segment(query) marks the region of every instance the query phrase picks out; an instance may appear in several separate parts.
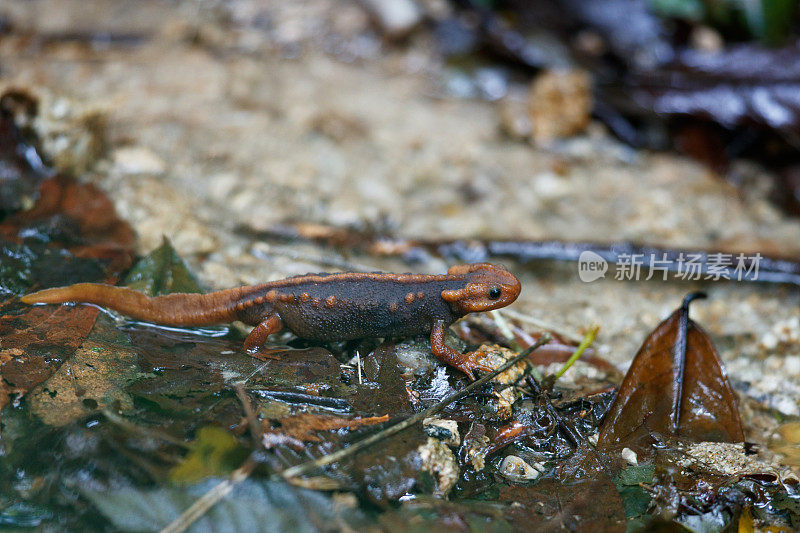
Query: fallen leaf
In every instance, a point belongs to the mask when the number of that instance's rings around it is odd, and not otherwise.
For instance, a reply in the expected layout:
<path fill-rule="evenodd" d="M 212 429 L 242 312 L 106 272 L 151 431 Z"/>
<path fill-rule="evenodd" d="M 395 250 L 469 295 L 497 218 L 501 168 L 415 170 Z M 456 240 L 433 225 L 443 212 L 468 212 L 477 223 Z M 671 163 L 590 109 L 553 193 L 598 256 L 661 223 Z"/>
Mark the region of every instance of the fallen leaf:
<path fill-rule="evenodd" d="M 688 317 L 690 301 L 705 296 L 701 293 L 693 293 L 685 298 L 683 305 L 658 326 L 647 338 L 634 359 L 601 428 L 598 445 L 602 447 L 628 447 L 638 452 L 648 450 L 658 436 L 678 436 L 697 441 L 742 442 L 744 438 L 735 395 L 728 381 L 723 367 L 711 341 L 703 330 Z"/>
<path fill-rule="evenodd" d="M 362 358 L 364 384 L 357 384 L 355 392 L 349 400 L 354 409 L 365 414 L 376 416 L 385 413 L 391 413 L 395 416 L 409 414 L 413 412 L 406 384 L 401 374 L 397 356 L 397 347 L 391 343 L 383 343 L 367 356 Z"/>
<path fill-rule="evenodd" d="M 184 261 L 177 253 L 168 239 L 164 236 L 162 245 L 138 261 L 129 271 L 123 281 L 123 285 L 152 296 L 157 296 L 172 293 L 199 293 L 204 291 L 201 285 Z"/>
<path fill-rule="evenodd" d="M 0 225 L 0 238 L 13 242 L 42 242 L 54 247 L 66 249 L 76 257 L 98 259 L 108 264 L 108 268 L 117 274 L 131 266 L 134 251 L 135 235 L 128 223 L 119 218 L 112 202 L 102 191 L 93 185 L 81 183 L 62 175 L 57 175 L 42 182 L 39 191 L 40 198 L 31 210 L 16 213 L 6 218 Z"/>
<path fill-rule="evenodd" d="M 232 434 L 222 428 L 214 426 L 206 426 L 199 429 L 189 452 L 184 458 L 182 462 L 169 471 L 169 480 L 174 484 L 188 484 L 197 482 L 208 477 L 225 476 L 240 466 L 248 455 L 250 451 L 241 445 Z"/>
<path fill-rule="evenodd" d="M 130 395 L 125 391 L 125 387 L 143 375 L 139 371 L 138 356 L 126 333 L 118 329 L 112 318 L 107 315 L 99 315 L 92 330 L 80 346 L 47 381 L 29 392 L 30 410 L 48 425 L 63 426 L 98 409 L 112 408 L 119 413 L 132 410 L 133 401 Z"/>
<path fill-rule="evenodd" d="M 504 516 L 515 525 L 515 530 L 558 531 L 562 530 L 579 531 L 625 531 L 626 516 L 623 502 L 611 479 L 602 466 L 597 454 L 584 445 L 558 466 L 552 478 L 545 478 L 533 485 L 514 485 L 501 488 L 498 501 L 510 504 Z"/>
<path fill-rule="evenodd" d="M 653 480 L 655 468 L 653 464 L 644 464 L 642 465 L 630 466 L 624 469 L 615 475 L 613 480 L 624 506 L 626 516 L 629 520 L 638 518 L 646 513 L 652 497 L 642 488 L 640 484 L 650 484 Z"/>
<path fill-rule="evenodd" d="M 84 306 L 78 307 L 58 307 L 54 308 L 36 307 L 21 309 L 22 305 L 11 301 L 0 305 L 0 381 L 0 410 L 13 399 L 19 399 L 32 388 L 48 379 L 81 344 L 90 331 L 98 312 L 96 308 Z"/>
<path fill-rule="evenodd" d="M 16 125 L 12 104 L 23 102 L 21 95 L 6 93 L 0 100 L 0 170 L 15 180 L 38 186 L 38 201 L 32 206 L 1 206 L 0 215 L 6 215 L 0 222 L 0 369 L 0 410 L 13 398 L 19 398 L 32 388 L 48 379 L 81 344 L 93 326 L 98 310 L 88 306 L 30 306 L 21 304 L 17 297 L 36 289 L 81 282 L 113 281 L 131 264 L 135 236 L 130 226 L 118 217 L 113 205 L 103 192 L 92 185 L 82 184 L 59 174 L 40 182 L 43 176 L 53 173 L 42 164 L 42 159 L 28 133 Z M 36 113 L 35 101 L 27 101 L 26 116 Z"/>

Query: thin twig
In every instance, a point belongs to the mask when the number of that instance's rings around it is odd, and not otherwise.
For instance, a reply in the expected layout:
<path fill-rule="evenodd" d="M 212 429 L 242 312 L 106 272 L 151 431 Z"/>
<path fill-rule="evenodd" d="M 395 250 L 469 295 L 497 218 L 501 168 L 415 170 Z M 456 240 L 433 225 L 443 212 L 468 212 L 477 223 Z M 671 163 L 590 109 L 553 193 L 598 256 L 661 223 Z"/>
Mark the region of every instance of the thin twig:
<path fill-rule="evenodd" d="M 262 433 L 260 424 L 252 408 L 251 402 L 246 393 L 242 384 L 237 382 L 234 386 L 236 393 L 242 405 L 248 424 L 248 429 L 253 442 L 253 449 L 257 450 L 261 449 L 261 443 Z"/>
<path fill-rule="evenodd" d="M 235 383 L 234 388 L 243 408 L 248 424 L 248 428 L 253 441 L 253 451 L 241 466 L 231 473 L 228 479 L 221 482 L 213 487 L 194 503 L 176 519 L 163 529 L 161 533 L 181 533 L 187 529 L 218 502 L 230 493 L 237 484 L 248 478 L 258 464 L 256 457 L 260 450 L 263 432 L 242 383 Z"/>
<path fill-rule="evenodd" d="M 474 390 L 516 364 L 526 359 L 534 350 L 550 341 L 552 336 L 545 332 L 536 343 L 515 357 L 481 378 L 462 389 L 449 395 L 438 403 L 425 410 L 379 432 L 354 443 L 348 447 L 319 458 L 315 460 L 291 467 L 283 471 L 280 475 L 285 479 L 289 479 L 309 472 L 338 461 L 374 444 L 419 422 L 439 412 L 451 403 L 469 394 Z"/>

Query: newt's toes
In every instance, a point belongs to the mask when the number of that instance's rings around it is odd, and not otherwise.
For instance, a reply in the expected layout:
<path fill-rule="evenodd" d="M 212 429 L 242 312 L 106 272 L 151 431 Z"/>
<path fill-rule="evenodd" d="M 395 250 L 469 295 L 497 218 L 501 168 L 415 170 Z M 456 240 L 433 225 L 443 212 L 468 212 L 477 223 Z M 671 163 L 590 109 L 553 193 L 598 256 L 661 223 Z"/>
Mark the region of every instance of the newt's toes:
<path fill-rule="evenodd" d="M 489 372 L 496 370 L 482 361 L 483 357 L 478 355 L 477 352 L 468 352 L 462 356 L 460 361 L 454 366 L 466 374 L 473 381 L 475 381 L 474 370 L 479 370 Z"/>

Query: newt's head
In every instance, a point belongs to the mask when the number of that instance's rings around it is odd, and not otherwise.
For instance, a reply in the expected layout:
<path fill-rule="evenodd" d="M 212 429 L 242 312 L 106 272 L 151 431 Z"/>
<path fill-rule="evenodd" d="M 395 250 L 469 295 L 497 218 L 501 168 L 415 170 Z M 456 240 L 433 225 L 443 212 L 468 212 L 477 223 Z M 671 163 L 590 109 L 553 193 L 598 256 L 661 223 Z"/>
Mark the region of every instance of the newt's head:
<path fill-rule="evenodd" d="M 469 265 L 457 265 L 450 268 L 447 274 L 454 275 L 464 275 L 466 283 L 460 289 L 442 291 L 441 295 L 443 299 L 449 303 L 453 310 L 462 315 L 474 312 L 487 311 L 504 307 L 514 302 L 520 294 L 521 286 L 519 281 L 516 277 L 503 267 L 486 263 L 477 263 Z"/>

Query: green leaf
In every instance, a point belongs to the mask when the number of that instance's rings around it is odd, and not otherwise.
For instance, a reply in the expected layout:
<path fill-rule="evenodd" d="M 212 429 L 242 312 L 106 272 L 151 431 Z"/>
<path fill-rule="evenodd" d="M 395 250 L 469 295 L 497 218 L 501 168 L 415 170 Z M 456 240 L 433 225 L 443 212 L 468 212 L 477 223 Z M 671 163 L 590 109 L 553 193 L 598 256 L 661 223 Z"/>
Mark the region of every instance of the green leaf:
<path fill-rule="evenodd" d="M 250 479 L 236 485 L 232 492 L 212 507 L 189 528 L 190 532 L 240 532 L 260 531 L 301 533 L 336 530 L 362 530 L 367 526 L 365 516 L 357 509 L 343 507 L 324 494 L 294 487 L 285 483 L 261 481 Z M 201 496 L 218 484 L 219 480 L 209 480 L 203 483 L 189 487 L 146 490 L 131 488 L 107 491 L 83 491 L 84 496 L 120 531 L 159 531 L 173 521 Z"/>
<path fill-rule="evenodd" d="M 207 426 L 200 429 L 197 434 L 197 438 L 183 462 L 172 469 L 169 475 L 170 481 L 177 484 L 186 484 L 193 483 L 208 477 L 226 475 L 240 466 L 249 453 L 247 449 L 241 446 L 233 436 L 223 429 L 215 426 Z"/>
<path fill-rule="evenodd" d="M 649 494 L 638 485 L 641 483 L 651 483 L 653 479 L 655 467 L 651 463 L 628 467 L 621 471 L 614 479 L 614 483 L 619 493 L 622 500 L 626 516 L 629 520 L 638 518 L 645 514 L 649 505 L 651 498 Z"/>
<path fill-rule="evenodd" d="M 653 464 L 639 464 L 641 465 L 631 466 L 624 469 L 616 476 L 614 480 L 615 484 L 618 488 L 626 486 L 637 486 L 641 483 L 651 483 L 654 475 L 655 467 Z"/>
<path fill-rule="evenodd" d="M 151 296 L 161 295 L 178 292 L 183 293 L 200 293 L 204 291 L 197 279 L 183 260 L 177 253 L 165 236 L 162 245 L 143 258 L 135 265 L 131 269 L 122 283 L 130 288 L 143 292 Z"/>

